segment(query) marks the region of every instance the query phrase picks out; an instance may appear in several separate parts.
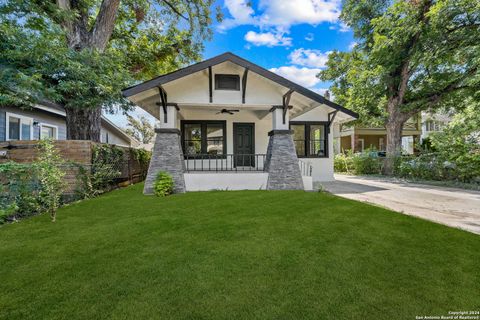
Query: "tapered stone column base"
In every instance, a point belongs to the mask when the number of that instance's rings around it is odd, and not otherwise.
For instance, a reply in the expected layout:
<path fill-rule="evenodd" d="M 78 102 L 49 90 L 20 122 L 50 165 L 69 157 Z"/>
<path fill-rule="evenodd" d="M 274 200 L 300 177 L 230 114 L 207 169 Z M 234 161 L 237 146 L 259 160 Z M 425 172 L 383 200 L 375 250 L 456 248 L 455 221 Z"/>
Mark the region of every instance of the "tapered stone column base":
<path fill-rule="evenodd" d="M 180 131 L 177 129 L 155 129 L 156 134 L 156 138 L 146 179 L 144 189 L 144 194 L 153 194 L 153 185 L 158 173 L 162 171 L 169 173 L 173 177 L 174 183 L 174 193 L 185 193 L 185 188 L 184 173 L 185 169 L 184 158 L 180 140 Z"/>
<path fill-rule="evenodd" d="M 268 178 L 267 187 L 268 190 L 304 190 L 303 183 L 291 131 L 289 130 L 272 130 L 269 134 L 269 143 L 267 151 L 267 157 L 265 167 L 269 174 Z"/>

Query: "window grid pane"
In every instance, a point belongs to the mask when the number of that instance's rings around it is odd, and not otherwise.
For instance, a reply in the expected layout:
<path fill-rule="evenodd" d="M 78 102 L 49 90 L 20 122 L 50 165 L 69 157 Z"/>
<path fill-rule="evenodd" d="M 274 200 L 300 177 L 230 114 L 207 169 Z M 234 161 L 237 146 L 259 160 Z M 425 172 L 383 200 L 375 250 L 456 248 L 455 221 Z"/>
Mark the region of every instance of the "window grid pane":
<path fill-rule="evenodd" d="M 224 123 L 219 122 L 217 123 L 213 123 L 204 121 L 200 121 L 195 123 L 187 123 L 183 124 L 183 139 L 184 153 L 187 155 L 200 155 L 204 154 L 215 155 L 224 154 L 225 150 L 224 149 Z"/>
<path fill-rule="evenodd" d="M 41 128 L 41 139 L 53 139 L 54 137 L 54 131 L 55 129 L 53 127 L 43 126 Z"/>
<path fill-rule="evenodd" d="M 306 122 L 308 123 L 296 124 L 291 124 L 290 128 L 293 132 L 293 139 L 296 151 L 298 157 L 327 157 L 327 137 L 326 126 L 322 124 L 316 124 Z"/>
<path fill-rule="evenodd" d="M 9 139 L 12 140 L 19 140 L 20 138 L 20 118 L 13 117 L 9 117 Z"/>

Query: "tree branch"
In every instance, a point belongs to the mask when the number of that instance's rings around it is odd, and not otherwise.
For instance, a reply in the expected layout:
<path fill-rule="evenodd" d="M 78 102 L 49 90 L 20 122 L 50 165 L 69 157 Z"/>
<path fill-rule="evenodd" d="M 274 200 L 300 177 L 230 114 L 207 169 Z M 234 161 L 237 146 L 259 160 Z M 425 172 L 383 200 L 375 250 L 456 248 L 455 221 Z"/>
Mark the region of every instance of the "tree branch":
<path fill-rule="evenodd" d="M 113 31 L 117 12 L 119 7 L 120 0 L 103 0 L 93 28 L 90 35 L 90 45 L 95 48 L 101 51 L 104 51 L 110 38 Z"/>
<path fill-rule="evenodd" d="M 168 1 L 166 0 L 162 0 L 162 2 L 164 2 L 168 7 L 178 15 L 187 21 L 189 21 L 189 19 L 182 14 L 177 8 Z"/>

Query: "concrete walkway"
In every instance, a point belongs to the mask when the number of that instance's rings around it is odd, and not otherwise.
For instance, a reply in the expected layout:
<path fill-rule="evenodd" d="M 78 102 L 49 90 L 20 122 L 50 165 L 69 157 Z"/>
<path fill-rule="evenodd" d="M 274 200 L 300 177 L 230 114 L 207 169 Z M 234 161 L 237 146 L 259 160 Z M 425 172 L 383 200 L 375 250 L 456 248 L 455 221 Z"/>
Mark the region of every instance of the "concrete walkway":
<path fill-rule="evenodd" d="M 388 208 L 395 211 L 429 220 L 449 226 L 466 230 L 480 235 L 480 192 L 460 189 L 408 183 L 391 178 L 364 177 L 340 175 L 335 175 L 336 181 L 322 183 L 325 189 L 333 194 L 347 198 L 375 204 Z"/>

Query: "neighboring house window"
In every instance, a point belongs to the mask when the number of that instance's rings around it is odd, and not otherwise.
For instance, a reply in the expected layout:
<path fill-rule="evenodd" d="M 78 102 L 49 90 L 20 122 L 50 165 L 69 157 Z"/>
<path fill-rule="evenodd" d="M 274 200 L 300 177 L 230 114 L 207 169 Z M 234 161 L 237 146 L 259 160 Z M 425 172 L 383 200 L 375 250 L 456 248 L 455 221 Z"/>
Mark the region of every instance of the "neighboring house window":
<path fill-rule="evenodd" d="M 328 134 L 327 132 L 328 128 L 327 123 L 321 122 L 290 122 L 290 128 L 293 132 L 293 138 L 298 158 L 299 157 L 328 157 Z"/>
<path fill-rule="evenodd" d="M 438 121 L 433 120 L 429 120 L 427 121 L 426 122 L 426 131 L 440 131 L 442 129 L 443 125 L 444 124 Z"/>
<path fill-rule="evenodd" d="M 6 112 L 6 140 L 33 140 L 33 119 L 31 118 L 18 115 Z"/>
<path fill-rule="evenodd" d="M 43 124 L 44 123 L 40 124 L 40 139 L 51 139 L 58 140 L 58 127 L 53 125 Z"/>
<path fill-rule="evenodd" d="M 363 152 L 365 147 L 365 143 L 364 138 L 360 138 L 356 140 L 358 141 L 357 142 L 356 151 L 361 152 Z"/>
<path fill-rule="evenodd" d="M 208 154 L 210 155 L 225 154 L 226 148 L 226 121 L 181 121 L 182 139 L 182 145 L 184 154 L 189 156 L 194 155 Z"/>
<path fill-rule="evenodd" d="M 215 77 L 215 89 L 218 90 L 240 90 L 240 79 L 239 75 L 223 74 L 216 74 Z"/>

